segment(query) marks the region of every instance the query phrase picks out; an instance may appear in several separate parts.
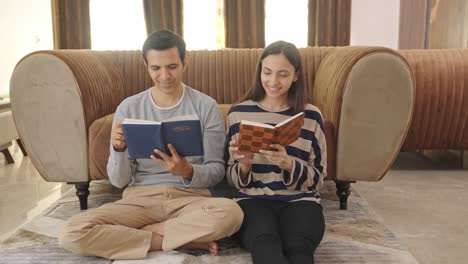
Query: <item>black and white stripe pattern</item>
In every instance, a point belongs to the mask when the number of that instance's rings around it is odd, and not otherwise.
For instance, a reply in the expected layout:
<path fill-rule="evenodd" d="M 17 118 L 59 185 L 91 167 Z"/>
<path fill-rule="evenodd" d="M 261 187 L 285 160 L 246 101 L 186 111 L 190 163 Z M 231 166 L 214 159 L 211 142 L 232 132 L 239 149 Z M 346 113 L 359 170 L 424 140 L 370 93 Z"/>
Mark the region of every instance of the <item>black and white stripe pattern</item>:
<path fill-rule="evenodd" d="M 239 199 L 256 198 L 288 201 L 309 200 L 320 202 L 320 196 L 317 192 L 320 188 L 326 175 L 326 143 L 323 128 L 323 119 L 320 110 L 311 104 L 306 104 L 304 109 L 305 117 L 300 138 L 286 147 L 286 151 L 294 160 L 293 169 L 290 173 L 269 162 L 262 154 L 254 154 L 253 165 L 247 183 L 240 183 L 238 163 L 231 156 L 226 146 L 225 157 L 227 163 L 227 178 L 229 183 L 239 189 Z M 227 117 L 227 144 L 232 138 L 237 139 L 240 121 L 247 120 L 275 125 L 296 114 L 289 109 L 283 111 L 273 112 L 264 109 L 256 102 L 249 100 L 232 107 Z"/>

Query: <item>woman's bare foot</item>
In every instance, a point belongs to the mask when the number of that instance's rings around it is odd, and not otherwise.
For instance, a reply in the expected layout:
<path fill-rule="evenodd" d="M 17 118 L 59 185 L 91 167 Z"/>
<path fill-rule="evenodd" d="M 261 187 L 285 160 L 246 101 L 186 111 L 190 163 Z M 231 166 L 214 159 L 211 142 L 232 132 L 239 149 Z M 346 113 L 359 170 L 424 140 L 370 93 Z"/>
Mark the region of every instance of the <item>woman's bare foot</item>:
<path fill-rule="evenodd" d="M 208 251 L 210 254 L 210 255 L 214 256 L 218 254 L 218 249 L 219 251 L 218 245 L 215 241 L 211 241 L 209 242 L 191 242 L 184 245 L 179 248 L 184 249 L 200 249 Z"/>

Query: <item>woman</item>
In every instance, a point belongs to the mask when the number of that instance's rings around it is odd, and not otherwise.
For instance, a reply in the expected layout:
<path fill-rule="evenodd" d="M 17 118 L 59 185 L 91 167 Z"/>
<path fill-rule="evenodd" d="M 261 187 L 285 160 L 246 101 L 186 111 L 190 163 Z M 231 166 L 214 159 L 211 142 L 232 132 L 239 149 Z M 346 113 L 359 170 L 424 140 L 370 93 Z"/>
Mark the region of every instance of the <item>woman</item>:
<path fill-rule="evenodd" d="M 258 62 L 256 73 L 256 82 L 240 103 L 231 108 L 227 118 L 228 133 L 227 138 L 228 146 L 226 154 L 228 163 L 227 174 L 228 182 L 239 191 L 236 199 L 243 210 L 244 216 L 242 227 L 236 235 L 242 247 L 251 252 L 253 264 L 292 263 L 313 263 L 313 255 L 324 234 L 324 219 L 318 191 L 326 174 L 326 147 L 322 116 L 318 108 L 310 104 L 304 104 L 304 90 L 302 86 L 302 75 L 299 51 L 293 44 L 279 40 L 265 48 Z M 260 150 L 259 154 L 239 150 L 237 140 L 240 120 L 246 120 L 274 125 L 300 112 L 304 112 L 305 118 L 299 139 L 287 146 L 271 145 L 272 150 Z"/>

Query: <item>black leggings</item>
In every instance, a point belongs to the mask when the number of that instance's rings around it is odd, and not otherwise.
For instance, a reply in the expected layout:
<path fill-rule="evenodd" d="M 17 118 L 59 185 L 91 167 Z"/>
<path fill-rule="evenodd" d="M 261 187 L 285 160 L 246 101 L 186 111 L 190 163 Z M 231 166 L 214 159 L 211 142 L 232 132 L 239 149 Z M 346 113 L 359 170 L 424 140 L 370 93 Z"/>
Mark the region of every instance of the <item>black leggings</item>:
<path fill-rule="evenodd" d="M 321 205 L 311 201 L 286 202 L 256 199 L 246 199 L 238 202 L 244 213 L 244 219 L 241 228 L 235 236 L 238 240 L 243 248 L 251 253 L 253 264 L 275 264 L 297 263 L 314 264 L 314 252 L 321 241 L 324 234 L 325 224 Z"/>

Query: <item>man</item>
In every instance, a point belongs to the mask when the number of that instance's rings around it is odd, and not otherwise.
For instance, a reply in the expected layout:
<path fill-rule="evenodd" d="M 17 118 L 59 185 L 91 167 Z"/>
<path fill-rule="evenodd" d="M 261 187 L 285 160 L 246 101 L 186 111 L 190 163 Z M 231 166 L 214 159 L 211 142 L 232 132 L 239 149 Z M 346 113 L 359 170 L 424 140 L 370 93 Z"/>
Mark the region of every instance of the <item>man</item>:
<path fill-rule="evenodd" d="M 154 86 L 145 91 L 125 99 L 117 108 L 112 125 L 110 154 L 107 169 L 111 183 L 119 188 L 128 187 L 124 190 L 122 200 L 76 215 L 69 220 L 63 230 L 60 240 L 61 245 L 66 249 L 77 254 L 96 256 L 112 259 L 133 259 L 144 258 L 149 251 L 168 250 L 183 248 L 208 250 L 212 255 L 216 255 L 218 250 L 217 240 L 235 233 L 240 227 L 243 217 L 242 211 L 234 201 L 223 198 L 213 198 L 207 188 L 213 186 L 222 180 L 225 174 L 225 165 L 223 159 L 223 151 L 225 135 L 224 122 L 214 99 L 183 84 L 181 80 L 187 61 L 185 57 L 185 43 L 178 35 L 165 30 L 152 33 L 144 43 L 142 52 L 148 72 L 154 82 Z M 168 146 L 171 153 L 165 153 L 157 149 L 151 159 L 129 160 L 125 138 L 122 129 L 122 119 L 129 118 L 163 121 L 171 117 L 197 114 L 202 125 L 204 152 L 204 157 L 182 157 L 172 145 Z"/>

